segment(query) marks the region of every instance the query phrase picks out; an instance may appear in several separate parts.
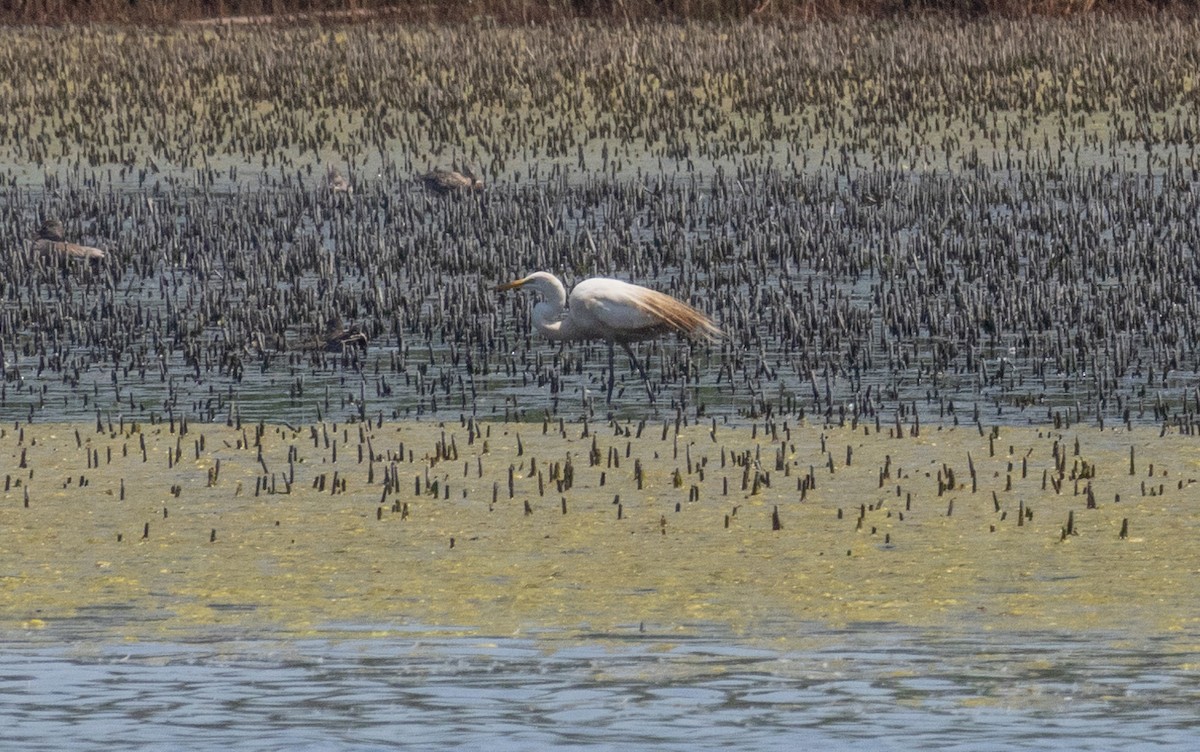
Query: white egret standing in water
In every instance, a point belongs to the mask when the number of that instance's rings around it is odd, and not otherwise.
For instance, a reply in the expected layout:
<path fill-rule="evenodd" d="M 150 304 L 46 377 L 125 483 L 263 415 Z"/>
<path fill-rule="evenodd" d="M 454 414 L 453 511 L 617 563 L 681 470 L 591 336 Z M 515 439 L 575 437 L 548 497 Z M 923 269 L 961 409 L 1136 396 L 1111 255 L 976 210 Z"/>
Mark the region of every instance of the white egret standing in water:
<path fill-rule="evenodd" d="M 614 346 L 619 343 L 629 356 L 644 380 L 651 402 L 654 398 L 646 371 L 630 347 L 630 343 L 653 338 L 674 331 L 689 337 L 711 339 L 721 336 L 721 331 L 708 316 L 691 306 L 663 293 L 612 278 L 590 278 L 575 285 L 568 297 L 563 283 L 549 272 L 539 271 L 521 279 L 498 286 L 497 291 L 528 287 L 543 297 L 533 308 L 533 325 L 542 335 L 552 340 L 567 341 L 606 340 L 609 345 L 609 380 L 607 399 L 611 403 L 615 381 Z"/>

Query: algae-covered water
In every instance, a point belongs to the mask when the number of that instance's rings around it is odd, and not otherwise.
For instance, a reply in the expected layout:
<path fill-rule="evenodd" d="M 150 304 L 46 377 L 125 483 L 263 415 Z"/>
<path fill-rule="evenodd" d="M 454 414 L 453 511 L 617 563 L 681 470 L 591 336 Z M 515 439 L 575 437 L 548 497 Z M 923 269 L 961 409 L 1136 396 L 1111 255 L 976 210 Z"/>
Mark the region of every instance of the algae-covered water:
<path fill-rule="evenodd" d="M 9 426 L 0 434 L 5 477 L 0 623 L 8 645 L 1 660 L 11 738 L 38 749 L 41 729 L 68 729 L 72 746 L 99 748 L 111 734 L 148 749 L 184 735 L 202 746 L 376 748 L 405 740 L 426 747 L 470 746 L 500 736 L 509 747 L 600 746 L 784 748 L 787 744 L 1075 748 L 1088 728 L 1167 745 L 1183 744 L 1194 729 L 1200 561 L 1194 549 L 1199 454 L 1190 437 L 1149 430 L 920 427 L 773 425 L 746 428 L 668 423 L 516 424 L 460 422 L 290 426 L 189 424 Z"/>
<path fill-rule="evenodd" d="M 981 629 L 1120 630 L 1170 634 L 1197 628 L 1200 556 L 1187 544 L 1200 521 L 1194 510 L 1200 457 L 1191 438 L 1144 429 L 1058 431 L 1028 428 L 832 427 L 775 425 L 748 428 L 664 423 L 496 424 L 466 422 L 288 426 L 188 424 L 106 426 L 26 425 L 0 429 L 4 460 L 2 624 L 8 627 L 142 639 L 190 639 L 195 630 L 305 635 L 337 623 L 460 626 L 467 631 L 508 634 L 531 628 L 586 632 L 642 623 L 686 632 L 689 624 L 720 624 L 736 633 L 756 634 L 763 623 L 812 622 L 836 626 L 866 621 L 923 628 L 974 623 Z"/>

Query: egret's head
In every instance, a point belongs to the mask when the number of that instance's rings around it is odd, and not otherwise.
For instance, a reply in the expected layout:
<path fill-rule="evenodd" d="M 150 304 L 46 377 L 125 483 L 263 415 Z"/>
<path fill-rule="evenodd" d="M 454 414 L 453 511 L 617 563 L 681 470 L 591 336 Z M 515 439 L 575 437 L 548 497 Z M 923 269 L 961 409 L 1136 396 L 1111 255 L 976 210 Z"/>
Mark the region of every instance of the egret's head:
<path fill-rule="evenodd" d="M 566 300 L 565 289 L 560 281 L 549 272 L 539 271 L 517 280 L 500 285 L 495 288 L 497 292 L 513 289 L 529 289 L 540 294 L 548 301 L 558 301 L 560 305 Z"/>
<path fill-rule="evenodd" d="M 499 285 L 495 288 L 496 293 L 513 289 L 519 289 L 528 282 L 528 278 L 524 278 Z"/>

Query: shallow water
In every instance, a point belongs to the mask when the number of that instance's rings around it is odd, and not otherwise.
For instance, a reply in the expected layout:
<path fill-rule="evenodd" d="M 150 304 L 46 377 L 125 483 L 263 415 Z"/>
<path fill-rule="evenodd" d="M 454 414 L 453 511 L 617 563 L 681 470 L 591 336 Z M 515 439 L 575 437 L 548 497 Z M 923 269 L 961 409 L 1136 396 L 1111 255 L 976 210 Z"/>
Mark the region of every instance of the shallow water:
<path fill-rule="evenodd" d="M 810 467 L 832 447 L 853 446 L 853 460 L 826 470 L 804 501 L 785 482 L 720 496 L 725 476 L 713 451 L 752 458 L 753 430 L 720 428 L 720 446 L 700 428 L 680 434 L 539 433 L 530 426 L 483 426 L 474 444 L 451 427 L 413 422 L 363 434 L 378 449 L 404 441 L 410 451 L 387 450 L 397 469 L 427 466 L 429 440 L 460 447 L 468 469 L 477 450 L 495 475 L 459 478 L 457 458 L 433 465 L 456 483 L 453 499 L 399 490 L 405 513 L 388 512 L 363 474 L 348 428 L 332 434 L 339 460 L 309 432 L 263 431 L 260 454 L 235 428 L 190 425 L 221 460 L 221 481 L 206 485 L 211 454 L 162 463 L 179 436 L 160 426 L 147 434 L 145 462 L 137 439 L 45 424 L 0 430 L 5 456 L 24 458 L 27 470 L 1 499 L 0 606 L 5 646 L 0 652 L 0 722 L 5 741 L 30 749 L 207 749 L 380 749 L 406 742 L 419 748 L 792 749 L 796 747 L 898 749 L 1109 749 L 1116 743 L 1187 749 L 1196 733 L 1200 629 L 1195 613 L 1197 558 L 1185 543 L 1196 529 L 1196 459 L 1192 438 L 1150 430 L 1076 430 L 1074 441 L 1046 430 L 1005 428 L 995 441 L 972 428 L 896 438 L 847 429 L 783 428 L 797 467 Z M 514 475 L 515 498 L 489 503 L 506 469 L 565 454 L 580 458 L 561 496 L 570 514 L 536 494 L 533 478 Z M 292 493 L 253 495 L 230 488 L 281 464 L 284 450 L 299 468 Z M 1042 487 L 1044 473 L 1073 442 L 1072 469 L 1095 468 L 1086 491 Z M 979 490 L 964 481 L 941 497 L 933 479 L 966 460 L 978 474 Z M 615 444 L 633 449 L 624 471 L 582 457 Z M 689 458 L 700 499 L 690 502 L 668 468 Z M 331 497 L 308 480 L 331 472 L 346 479 L 349 490 Z M 880 488 L 883 466 L 893 467 L 896 490 Z M 642 491 L 628 470 L 645 457 Z M 1076 534 L 1059 533 L 1068 514 Z M 609 502 L 620 492 L 626 516 Z M 771 509 L 787 523 L 772 530 Z"/>
<path fill-rule="evenodd" d="M 1069 421 L 1157 423 L 1190 415 L 1200 383 L 1200 354 L 1188 346 L 1167 353 L 1150 343 L 1158 320 L 1188 320 L 1188 309 L 1147 303 L 1102 338 L 1075 336 L 1064 350 L 1068 326 L 1055 321 L 1029 332 L 1021 321 L 956 342 L 924 326 L 900 336 L 888 335 L 896 322 L 882 311 L 880 300 L 899 288 L 909 300 L 920 293 L 912 281 L 942 263 L 966 290 L 1000 284 L 965 261 L 915 257 L 940 230 L 932 226 L 897 236 L 895 256 L 875 254 L 876 237 L 859 227 L 839 239 L 860 254 L 854 274 L 815 268 L 819 261 L 745 251 L 703 269 L 689 258 L 648 261 L 636 255 L 651 243 L 638 237 L 629 257 L 607 263 L 579 254 L 588 271 L 573 275 L 608 274 L 685 294 L 722 280 L 715 298 L 749 318 L 717 320 L 731 335 L 715 345 L 688 345 L 674 337 L 636 347 L 659 391 L 657 405 L 650 405 L 640 378 L 623 355 L 617 357 L 615 405 L 603 404 L 608 350 L 601 344 L 559 346 L 530 333 L 529 300 L 492 293 L 491 287 L 540 264 L 497 269 L 488 246 L 472 256 L 470 272 L 429 278 L 426 271 L 452 251 L 457 209 L 434 208 L 418 243 L 435 243 L 413 259 L 394 249 L 374 267 L 358 263 L 398 231 L 386 221 L 364 220 L 354 248 L 321 236 L 355 217 L 329 208 L 319 228 L 223 258 L 206 258 L 197 239 L 137 270 L 126 265 L 109 290 L 88 287 L 84 270 L 74 270 L 72 303 L 28 300 L 49 292 L 13 285 L 0 303 L 0 314 L 15 317 L 2 350 L 4 379 L 0 386 L 0 420 L 71 421 L 102 416 L 142 421 L 170 415 L 206 422 L 238 418 L 306 423 L 319 420 L 500 418 L 688 416 L 738 422 L 768 414 L 797 417 L 884 419 L 913 410 L 926 422 L 1043 423 L 1065 414 Z M 268 291 L 292 302 L 322 286 L 325 265 L 336 265 L 336 290 L 313 295 L 312 307 L 342 312 L 349 324 L 379 328 L 361 359 L 313 351 L 303 344 L 316 335 L 315 322 L 292 321 L 265 347 L 243 331 Z M 859 214 L 919 213 L 915 197 L 926 191 L 949 191 L 953 178 L 910 174 L 891 186 L 906 197 Z M 115 332 L 137 312 L 149 321 L 118 347 L 99 346 L 80 333 L 77 321 L 94 319 L 98 310 L 110 310 Z M 279 269 L 303 245 L 319 246 L 297 279 L 245 281 L 233 264 Z M 1109 279 L 1087 289 L 1071 281 L 1051 289 L 1108 317 L 1117 305 Z M 729 216 L 684 238 L 698 253 L 714 253 L 743 205 L 725 202 L 716 208 Z M 788 336 L 776 322 L 805 314 L 812 305 L 823 325 L 848 320 L 854 333 Z M 222 221 L 227 214 L 248 222 L 254 204 L 237 195 L 212 194 L 198 223 Z M 499 185 L 484 204 L 498 216 L 555 189 Z M 384 201 L 413 213 L 426 199 L 405 186 L 376 183 L 358 204 Z M 571 207 L 554 209 L 564 234 L 605 236 L 600 222 L 573 217 Z M 122 226 L 113 257 L 136 256 L 133 243 L 159 248 L 141 235 L 140 217 Z M 600 217 L 625 213 L 624 195 L 641 182 L 607 184 L 614 191 L 591 210 Z M 1008 298 L 1021 300 L 1049 270 L 1016 274 Z M 931 314 L 953 318 L 965 304 L 939 288 Z M 1030 232 L 1025 253 L 1057 252 L 1060 241 Z M 134 192 L 112 195 L 117 214 L 136 214 L 142 196 Z M 731 287 L 740 267 L 770 262 L 759 279 Z M 1020 180 L 994 175 L 975 184 L 981 190 L 1012 190 Z M 826 210 L 796 203 L 780 209 L 815 223 Z M 460 296 L 481 310 L 452 317 L 444 310 Z M 306 193 L 263 190 L 262 200 L 298 201 Z M 169 217 L 193 200 L 184 190 L 161 209 Z M 693 212 L 712 204 L 711 187 L 702 181 Z M 875 261 L 913 268 L 882 275 Z M 360 300 L 381 289 L 393 291 L 368 307 Z M 763 225 L 755 238 L 778 238 L 781 230 Z M 49 317 L 58 321 L 52 338 L 38 332 Z M 630 222 L 649 222 L 657 212 L 641 211 Z M 830 213 L 847 197 L 828 196 Z M 1056 303 L 1055 316 L 1067 316 L 1068 307 Z M 26 196 L 27 211 L 44 199 Z M 565 263 L 544 264 L 569 275 Z M 609 246 L 624 242 L 614 231 Z"/>
<path fill-rule="evenodd" d="M 523 750 L 556 748 L 697 750 L 746 749 L 1036 749 L 1191 748 L 1199 727 L 1196 650 L 1177 639 L 1137 641 L 1111 636 L 1082 639 L 1060 634 L 914 632 L 871 623 L 832 632 L 799 623 L 751 640 L 702 625 L 686 636 L 642 631 L 569 637 L 554 634 L 485 638 L 384 629 L 367 639 L 344 633 L 331 639 L 288 641 L 258 639 L 64 646 L 11 643 L 0 655 L 0 720 L 6 742 L 26 750 L 165 749 L 288 749 L 479 748 Z"/>

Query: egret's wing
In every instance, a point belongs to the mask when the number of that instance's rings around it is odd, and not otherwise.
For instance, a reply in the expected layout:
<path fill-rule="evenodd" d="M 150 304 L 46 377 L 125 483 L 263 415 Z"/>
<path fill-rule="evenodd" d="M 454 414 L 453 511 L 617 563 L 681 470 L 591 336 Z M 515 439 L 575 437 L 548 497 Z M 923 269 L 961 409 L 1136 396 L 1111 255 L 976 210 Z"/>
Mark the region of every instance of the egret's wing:
<path fill-rule="evenodd" d="M 644 295 L 638 296 L 637 303 L 641 310 L 657 319 L 669 328 L 686 335 L 707 338 L 720 336 L 721 331 L 705 314 L 689 305 L 664 294 L 651 290 L 646 290 Z"/>
<path fill-rule="evenodd" d="M 650 314 L 636 304 L 636 294 L 641 288 L 616 280 L 599 278 L 582 281 L 572 289 L 569 300 L 570 316 L 575 328 L 586 332 L 591 336 L 609 338 L 623 338 L 653 328 L 659 322 Z"/>
<path fill-rule="evenodd" d="M 577 325 L 586 328 L 593 336 L 620 339 L 633 339 L 671 330 L 690 335 L 710 337 L 719 335 L 720 331 L 703 313 L 669 296 L 647 288 L 611 279 L 590 279 L 576 285 L 570 296 L 572 317 L 577 319 Z"/>

